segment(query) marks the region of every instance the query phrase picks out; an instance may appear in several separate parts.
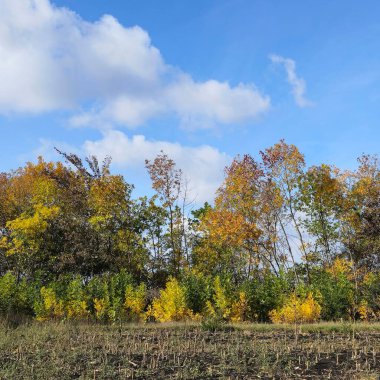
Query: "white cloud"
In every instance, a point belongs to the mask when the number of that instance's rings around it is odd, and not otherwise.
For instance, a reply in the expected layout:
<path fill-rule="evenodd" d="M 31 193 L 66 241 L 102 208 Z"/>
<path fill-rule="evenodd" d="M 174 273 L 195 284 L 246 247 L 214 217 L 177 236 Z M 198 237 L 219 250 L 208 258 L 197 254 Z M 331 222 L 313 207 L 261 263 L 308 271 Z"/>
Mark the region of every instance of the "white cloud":
<path fill-rule="evenodd" d="M 173 143 L 165 141 L 161 141 L 147 140 L 143 135 L 136 135 L 130 138 L 121 131 L 112 130 L 105 131 L 102 139 L 95 141 L 85 141 L 83 148 L 86 155 L 96 155 L 100 160 L 109 155 L 112 157 L 112 162 L 127 170 L 133 169 L 142 172 L 144 171 L 145 159 L 153 159 L 162 150 L 171 158 L 176 162 L 177 166 L 183 170 L 185 176 L 189 181 L 190 198 L 195 198 L 196 202 L 213 201 L 216 189 L 220 186 L 223 180 L 224 168 L 231 160 L 231 157 L 211 146 L 205 145 L 195 147 L 185 146 L 178 143 Z"/>
<path fill-rule="evenodd" d="M 176 114 L 184 125 L 204 127 L 220 123 L 237 123 L 251 120 L 269 108 L 270 100 L 250 84 L 243 84 L 233 87 L 227 83 L 211 80 L 199 83 L 189 76 L 165 63 L 158 49 L 153 46 L 148 33 L 139 27 L 124 27 L 112 16 L 106 15 L 96 22 L 87 22 L 69 9 L 56 7 L 48 0 L 0 0 L 0 113 L 17 112 L 43 112 L 60 109 L 69 109 L 76 115 L 71 119 L 74 125 L 115 123 L 129 127 L 136 127 L 155 117 L 165 114 Z"/>
<path fill-rule="evenodd" d="M 207 126 L 207 120 L 211 120 L 220 123 L 228 124 L 241 122 L 245 120 L 253 119 L 264 110 L 269 107 L 269 98 L 262 96 L 253 85 L 240 84 L 232 89 L 227 82 L 220 82 L 213 80 L 198 83 L 193 81 L 191 77 L 183 75 L 177 82 L 168 87 L 166 96 L 174 111 L 178 113 L 184 123 L 188 123 L 191 127 L 199 123 L 198 127 Z"/>
<path fill-rule="evenodd" d="M 269 57 L 272 62 L 278 64 L 282 64 L 284 67 L 287 74 L 287 82 L 291 85 L 292 89 L 292 93 L 294 97 L 296 104 L 300 107 L 306 107 L 314 104 L 305 97 L 306 89 L 306 83 L 304 79 L 297 76 L 296 69 L 296 64 L 294 60 L 277 55 L 270 55 Z"/>
<path fill-rule="evenodd" d="M 38 112 L 60 108 L 76 107 L 80 101 L 102 100 L 130 91 L 141 92 L 159 84 L 161 74 L 165 66 L 158 50 L 152 46 L 148 34 L 139 27 L 124 28 L 111 16 L 105 15 L 97 23 L 88 23 L 69 10 L 52 6 L 48 0 L 2 0 L 0 7 L 0 79 L 1 83 L 0 100 L 0 110 L 5 111 L 27 111 Z"/>

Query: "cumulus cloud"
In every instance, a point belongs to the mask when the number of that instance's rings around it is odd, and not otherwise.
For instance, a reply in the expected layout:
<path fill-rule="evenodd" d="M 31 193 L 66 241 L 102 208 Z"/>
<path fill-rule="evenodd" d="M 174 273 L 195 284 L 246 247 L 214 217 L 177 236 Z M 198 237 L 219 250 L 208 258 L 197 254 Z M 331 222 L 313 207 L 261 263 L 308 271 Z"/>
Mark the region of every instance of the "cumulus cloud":
<path fill-rule="evenodd" d="M 269 57 L 272 62 L 276 64 L 280 64 L 284 66 L 287 76 L 287 82 L 291 85 L 292 89 L 292 93 L 294 97 L 296 104 L 300 107 L 306 107 L 314 104 L 305 97 L 306 89 L 306 83 L 304 79 L 297 76 L 296 69 L 296 64 L 294 60 L 277 55 L 270 55 Z"/>
<path fill-rule="evenodd" d="M 137 127 L 151 119 L 166 114 L 177 115 L 184 126 L 203 127 L 221 123 L 236 123 L 251 120 L 269 108 L 270 99 L 259 92 L 252 84 L 241 84 L 236 86 L 213 80 L 198 82 L 185 73 L 172 67 L 165 62 L 158 49 L 154 47 L 147 32 L 138 26 L 124 27 L 113 16 L 105 15 L 97 22 L 87 22 L 69 9 L 56 7 L 48 0 L 1 0 L 0 5 L 0 112 L 43 112 L 68 108 L 74 115 L 71 120 L 73 125 L 78 125 L 115 123 L 129 127 Z"/>
<path fill-rule="evenodd" d="M 134 169 L 140 172 L 144 171 L 145 159 L 154 159 L 156 155 L 162 151 L 175 161 L 179 168 L 183 170 L 185 178 L 189 181 L 189 186 L 190 198 L 195 199 L 197 203 L 213 200 L 216 189 L 221 185 L 223 179 L 224 167 L 231 161 L 231 157 L 213 147 L 206 145 L 191 147 L 165 141 L 160 141 L 148 140 L 142 135 L 135 135 L 131 138 L 121 131 L 114 130 L 104 131 L 103 139 L 93 141 L 87 140 L 83 146 L 83 151 L 88 155 L 95 155 L 101 159 L 106 156 L 110 155 L 114 164 L 126 169 Z"/>
<path fill-rule="evenodd" d="M 103 16 L 98 22 L 88 23 L 69 10 L 55 7 L 47 0 L 2 0 L 0 5 L 0 80 L 2 85 L 0 95 L 0 110 L 5 111 L 25 111 L 40 112 L 54 109 L 74 107 L 81 101 L 101 100 L 127 92 L 141 93 L 159 85 L 161 72 L 165 70 L 165 66 L 158 50 L 152 46 L 148 34 L 139 27 L 125 28 L 111 16 Z"/>
<path fill-rule="evenodd" d="M 180 79 L 168 87 L 166 91 L 166 97 L 173 108 L 173 110 L 179 114 L 183 122 L 190 125 L 207 126 L 207 120 L 215 121 L 219 123 L 229 124 L 230 123 L 238 123 L 248 119 L 253 119 L 261 112 L 269 107 L 269 98 L 263 97 L 253 85 L 240 84 L 232 89 L 228 83 L 211 80 L 196 83 L 190 76 L 182 75 Z"/>

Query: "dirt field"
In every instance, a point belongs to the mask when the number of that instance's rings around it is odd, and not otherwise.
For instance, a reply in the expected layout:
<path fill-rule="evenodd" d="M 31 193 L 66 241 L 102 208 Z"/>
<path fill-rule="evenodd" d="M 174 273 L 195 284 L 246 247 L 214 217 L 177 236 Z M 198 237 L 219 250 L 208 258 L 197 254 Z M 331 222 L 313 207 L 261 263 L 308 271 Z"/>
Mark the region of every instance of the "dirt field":
<path fill-rule="evenodd" d="M 378 325 L 356 325 L 334 324 L 304 326 L 244 325 L 228 327 L 212 332 L 195 325 L 106 326 L 102 325 L 63 323 L 38 323 L 34 322 L 16 326 L 1 325 L 0 340 L 0 379 L 193 379 L 377 379 L 380 372 L 380 330 Z"/>

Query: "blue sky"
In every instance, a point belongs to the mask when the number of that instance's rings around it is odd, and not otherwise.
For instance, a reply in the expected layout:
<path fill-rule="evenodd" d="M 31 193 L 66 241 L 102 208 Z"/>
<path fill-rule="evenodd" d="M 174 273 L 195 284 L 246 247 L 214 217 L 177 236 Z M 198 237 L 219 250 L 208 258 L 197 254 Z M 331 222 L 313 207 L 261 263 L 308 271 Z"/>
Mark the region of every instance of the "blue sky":
<path fill-rule="evenodd" d="M 0 170 L 8 171 L 41 154 L 55 160 L 53 146 L 82 154 L 111 155 L 114 159 L 113 170 L 124 174 L 137 187 L 136 194 L 144 193 L 149 185 L 143 167 L 144 158 L 151 158 L 162 149 L 174 158 L 189 177 L 192 190 L 198 201 L 210 200 L 223 175 L 223 168 L 238 152 L 255 154 L 283 138 L 299 147 L 309 164 L 330 163 L 343 168 L 353 168 L 360 153 L 379 153 L 380 79 L 380 3 L 376 1 L 290 1 L 220 0 L 216 1 L 72 0 L 0 0 L 0 127 L 1 131 Z"/>

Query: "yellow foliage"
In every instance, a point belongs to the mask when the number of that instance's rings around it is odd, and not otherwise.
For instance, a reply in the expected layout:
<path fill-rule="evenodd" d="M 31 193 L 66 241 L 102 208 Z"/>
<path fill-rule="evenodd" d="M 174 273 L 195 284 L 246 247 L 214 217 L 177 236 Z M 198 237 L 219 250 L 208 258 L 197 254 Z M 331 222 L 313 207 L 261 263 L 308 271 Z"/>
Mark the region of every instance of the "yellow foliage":
<path fill-rule="evenodd" d="M 300 299 L 294 292 L 285 304 L 281 309 L 277 310 L 272 310 L 270 313 L 270 317 L 273 323 L 309 323 L 316 322 L 320 317 L 321 311 L 321 307 L 318 302 L 314 299 L 312 294 L 310 292 L 304 300 Z"/>
<path fill-rule="evenodd" d="M 336 277 L 343 275 L 347 276 L 347 278 L 352 278 L 353 262 L 348 260 L 344 259 L 337 258 L 332 265 L 328 268 L 327 267 L 327 271 Z"/>
<path fill-rule="evenodd" d="M 125 300 L 124 305 L 131 319 L 136 319 L 141 320 L 144 316 L 144 310 L 146 303 L 146 286 L 142 282 L 135 290 L 132 285 L 128 285 L 126 289 L 125 296 Z"/>
<path fill-rule="evenodd" d="M 231 309 L 231 314 L 230 318 L 232 322 L 243 322 L 245 319 L 248 309 L 248 300 L 246 295 L 245 292 L 240 292 L 239 295 L 239 299 L 232 304 Z"/>
<path fill-rule="evenodd" d="M 230 303 L 226 294 L 225 290 L 222 285 L 219 276 L 216 276 L 214 282 L 214 296 L 213 298 L 216 310 L 223 318 L 228 319 L 230 315 L 231 312 Z"/>
<path fill-rule="evenodd" d="M 361 320 L 368 321 L 373 318 L 374 314 L 373 310 L 370 308 L 367 301 L 363 300 L 360 304 L 358 308 L 358 312 Z"/>
<path fill-rule="evenodd" d="M 206 302 L 205 311 L 205 315 L 210 318 L 215 318 L 217 314 L 214 307 L 210 301 L 208 299 Z"/>
<path fill-rule="evenodd" d="M 247 221 L 243 214 L 241 214 L 227 210 L 222 209 L 220 210 L 215 210 L 209 211 L 203 219 L 201 228 L 207 231 L 209 239 L 216 244 L 226 244 L 230 246 L 241 246 L 248 239 L 253 236 L 259 236 L 259 232 L 257 228 L 256 224 L 248 222 Z"/>
<path fill-rule="evenodd" d="M 106 298 L 102 298 L 100 299 L 96 298 L 92 301 L 94 302 L 95 315 L 98 320 L 103 320 L 107 319 L 107 314 L 109 305 L 108 304 L 108 300 L 104 299 Z"/>
<path fill-rule="evenodd" d="M 36 319 L 41 321 L 49 319 L 62 318 L 64 315 L 64 306 L 62 300 L 58 300 L 56 295 L 53 289 L 51 288 L 42 287 L 40 291 L 42 298 L 42 302 L 39 307 L 37 312 Z"/>
<path fill-rule="evenodd" d="M 192 321 L 197 322 L 201 322 L 203 318 L 202 314 L 196 313 L 195 314 L 190 311 L 189 312 L 189 317 Z"/>
<path fill-rule="evenodd" d="M 374 273 L 373 272 L 369 272 L 365 274 L 363 278 L 363 285 L 367 286 L 371 286 L 376 280 L 376 277 Z"/>
<path fill-rule="evenodd" d="M 366 321 L 379 321 L 380 319 L 380 312 L 375 310 L 369 306 L 368 302 L 366 300 L 362 300 L 357 310 L 359 314 L 361 320 Z M 380 301 L 379 297 L 378 299 L 377 298 L 378 302 Z"/>
<path fill-rule="evenodd" d="M 153 300 L 152 307 L 147 311 L 147 316 L 153 316 L 158 322 L 177 321 L 182 320 L 191 317 L 192 315 L 191 311 L 186 307 L 185 291 L 183 289 L 175 278 L 170 278 L 166 285 L 166 288 L 160 291 L 160 297 Z"/>
<path fill-rule="evenodd" d="M 60 210 L 58 206 L 47 207 L 42 204 L 36 204 L 34 207 L 34 214 L 30 216 L 28 214 L 24 213 L 18 218 L 7 222 L 7 226 L 11 231 L 11 238 L 13 239 L 2 240 L 2 245 L 5 245 L 8 250 L 7 254 L 14 254 L 24 250 L 27 248 L 32 251 L 37 251 L 42 241 L 41 234 L 47 230 L 50 220 L 54 218 L 59 214 Z"/>
<path fill-rule="evenodd" d="M 72 300 L 67 303 L 66 308 L 66 314 L 68 319 L 83 319 L 88 317 L 89 316 L 89 312 L 87 308 L 87 304 L 86 301 L 82 300 Z"/>

